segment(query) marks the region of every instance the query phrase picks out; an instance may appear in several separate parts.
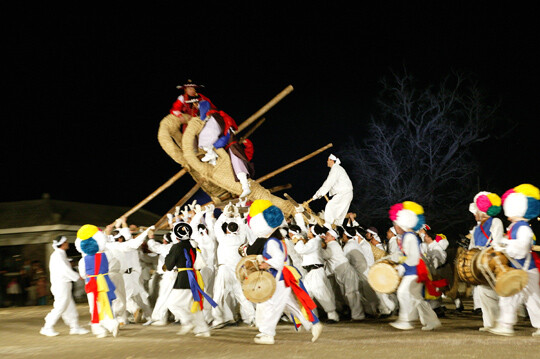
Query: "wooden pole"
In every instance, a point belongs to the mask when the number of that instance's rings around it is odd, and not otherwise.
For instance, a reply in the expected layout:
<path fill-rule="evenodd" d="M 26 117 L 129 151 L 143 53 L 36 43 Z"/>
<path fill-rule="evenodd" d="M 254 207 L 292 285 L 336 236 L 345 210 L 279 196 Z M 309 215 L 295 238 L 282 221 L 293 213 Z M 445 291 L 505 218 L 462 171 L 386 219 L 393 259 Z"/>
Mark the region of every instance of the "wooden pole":
<path fill-rule="evenodd" d="M 329 148 L 333 146 L 333 144 L 331 143 L 311 153 L 280 168 L 268 174 L 257 179 L 256 182 L 260 183 L 284 171 L 305 161 L 313 157 Z"/>
<path fill-rule="evenodd" d="M 155 225 L 156 229 L 160 229 L 164 228 L 167 223 L 167 213 L 174 213 L 176 207 L 184 205 L 199 189 L 202 186 L 198 183 L 188 191 L 170 210 L 162 217 L 157 221 Z"/>
<path fill-rule="evenodd" d="M 254 131 L 264 123 L 266 119 L 264 118 L 263 118 L 257 122 L 253 127 L 249 129 L 247 133 L 241 137 L 239 143 L 243 143 L 248 137 L 254 133 Z"/>
<path fill-rule="evenodd" d="M 260 117 L 269 110 L 282 99 L 294 90 L 293 85 L 289 85 L 271 100 L 264 106 L 246 120 L 239 125 L 237 133 L 243 130 L 258 118 Z"/>
<path fill-rule="evenodd" d="M 220 202 L 216 203 L 215 203 L 215 207 L 218 208 L 223 208 L 229 203 L 236 203 L 241 199 L 239 198 L 234 198 L 230 199 L 226 199 Z M 267 189 L 271 193 L 273 193 L 287 189 L 292 188 L 292 184 L 287 184 L 283 185 L 277 186 Z M 214 202 L 210 202 L 206 204 L 203 207 L 209 204 Z"/>
<path fill-rule="evenodd" d="M 132 214 L 138 210 L 150 201 L 167 188 L 169 187 L 187 172 L 185 169 L 183 169 L 177 173 L 166 182 L 158 188 L 152 193 L 139 203 L 128 211 L 121 216 L 123 217 L 128 217 Z"/>

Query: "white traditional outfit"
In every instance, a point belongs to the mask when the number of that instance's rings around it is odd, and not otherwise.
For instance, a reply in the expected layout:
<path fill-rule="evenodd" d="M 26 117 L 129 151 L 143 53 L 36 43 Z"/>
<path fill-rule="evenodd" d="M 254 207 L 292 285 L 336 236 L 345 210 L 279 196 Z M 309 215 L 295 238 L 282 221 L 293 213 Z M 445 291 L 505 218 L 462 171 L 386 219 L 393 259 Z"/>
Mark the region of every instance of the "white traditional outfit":
<path fill-rule="evenodd" d="M 68 240 L 63 236 L 58 240 L 53 241 L 54 252 L 50 255 L 49 267 L 51 287 L 51 292 L 54 297 L 53 309 L 49 312 L 45 318 L 45 325 L 41 328 L 40 333 L 47 336 L 55 336 L 60 334 L 54 330 L 54 326 L 61 317 L 70 328 L 70 334 L 85 334 L 89 331 L 80 327 L 78 321 L 78 312 L 72 294 L 72 283 L 81 279 L 78 273 L 73 270 L 71 265 L 67 258 L 66 251 L 59 247 Z"/>
<path fill-rule="evenodd" d="M 321 239 L 319 235 L 314 235 L 313 238 L 308 239 L 306 243 L 300 240 L 295 244 L 294 249 L 302 258 L 301 266 L 306 272 L 303 282 L 310 296 L 317 301 L 327 314 L 329 320 L 339 321 L 339 316 L 336 310 L 336 301 L 332 286 L 325 272 L 322 254 Z"/>
<path fill-rule="evenodd" d="M 322 258 L 326 261 L 326 265 L 329 271 L 334 274 L 335 279 L 344 298 L 345 298 L 351 312 L 351 320 L 361 320 L 365 319 L 364 309 L 362 303 L 362 296 L 359 291 L 360 279 L 355 269 L 351 266 L 340 245 L 336 240 L 326 243 L 326 248 L 322 252 Z M 328 230 L 335 239 L 338 239 L 338 234 L 333 230 Z"/>
<path fill-rule="evenodd" d="M 491 333 L 502 335 L 514 335 L 513 327 L 517 321 L 517 311 L 520 305 L 524 304 L 528 312 L 532 326 L 537 329 L 532 335 L 540 337 L 540 277 L 538 265 L 540 257 L 531 251 L 535 236 L 528 221 L 540 215 L 540 190 L 529 184 L 523 184 L 508 191 L 502 196 L 503 207 L 505 215 L 512 223 L 508 228 L 506 236 L 502 238 L 501 243 L 512 267 L 525 270 L 528 276 L 528 282 L 524 289 L 512 296 L 499 298 L 499 316 L 496 327 L 488 329 Z"/>
<path fill-rule="evenodd" d="M 484 219 L 478 222 L 471 232 L 471 239 L 469 245 L 469 250 L 474 248 L 481 249 L 495 245 L 500 245 L 504 229 L 501 219 L 494 217 L 501 211 L 501 200 L 499 196 L 493 193 L 483 191 L 477 194 L 470 205 L 469 211 L 475 215 L 483 215 Z M 473 297 L 476 305 L 482 310 L 483 326 L 480 330 L 484 331 L 495 326 L 496 319 L 499 315 L 499 297 L 493 288 L 488 285 L 476 285 L 474 289 Z"/>
<path fill-rule="evenodd" d="M 228 297 L 232 297 L 240 306 L 240 312 L 242 319 L 245 323 L 250 325 L 255 323 L 255 308 L 253 304 L 247 300 L 242 291 L 241 285 L 235 275 L 236 266 L 241 258 L 238 250 L 240 246 L 246 243 L 245 226 L 244 221 L 240 218 L 229 218 L 225 211 L 219 217 L 214 226 L 214 230 L 218 244 L 217 249 L 217 259 L 218 267 L 214 285 L 214 299 L 219 305 L 212 310 L 214 327 L 221 327 L 226 323 L 234 320 L 234 315 L 231 308 L 227 304 Z M 232 233 L 225 233 L 221 226 L 227 221 L 227 223 L 235 222 L 238 226 L 237 232 Z"/>
<path fill-rule="evenodd" d="M 300 274 L 292 267 L 288 265 L 288 258 L 285 244 L 271 234 L 284 222 L 283 212 L 269 201 L 265 200 L 256 200 L 250 207 L 248 222 L 254 233 L 260 238 L 269 238 L 265 241 L 261 256 L 269 266 L 269 270 L 276 280 L 276 289 L 271 298 L 264 302 L 258 304 L 257 310 L 260 315 L 257 324 L 260 332 L 253 340 L 258 344 L 274 344 L 275 328 L 284 312 L 291 316 L 298 327 L 302 325 L 307 330 L 312 330 L 312 341 L 316 341 L 322 332 L 322 325 L 313 311 L 316 307 L 300 279 Z"/>
<path fill-rule="evenodd" d="M 148 231 L 146 231 L 133 238 L 130 233 L 128 234 L 129 229 L 123 227 L 122 231 L 125 241 L 121 242 L 108 243 L 107 246 L 123 253 L 122 266 L 123 277 L 125 286 L 126 300 L 126 307 L 127 311 L 134 315 L 140 309 L 143 313 L 147 321 L 151 321 L 152 311 L 148 299 L 148 293 L 144 288 L 141 279 L 142 268 L 139 257 L 138 250 L 141 245 L 147 237 Z"/>
<path fill-rule="evenodd" d="M 154 253 L 158 254 L 158 260 L 154 276 L 156 276 L 154 285 L 158 287 L 158 295 L 151 315 L 152 325 L 157 326 L 166 325 L 168 321 L 168 315 L 167 300 L 173 288 L 176 277 L 176 272 L 170 271 L 164 271 L 163 267 L 164 265 L 165 259 L 174 243 L 179 243 L 175 236 L 170 242 L 165 241 L 162 243 L 157 243 L 154 239 L 150 239 L 147 241 L 148 249 Z"/>
<path fill-rule="evenodd" d="M 441 326 L 441 324 L 435 313 L 428 303 L 424 300 L 423 291 L 423 284 L 418 281 L 418 267 L 420 263 L 420 240 L 414 231 L 420 229 L 424 223 L 423 207 L 413 202 L 408 201 L 391 206 L 390 211 L 390 218 L 394 224 L 398 226 L 405 231 L 398 243 L 400 246 L 401 253 L 394 253 L 392 260 L 400 263 L 396 268 L 402 278 L 397 290 L 397 297 L 399 304 L 399 316 L 397 321 L 390 323 L 394 328 L 404 330 L 414 329 L 410 322 L 419 318 L 423 326 L 421 330 L 432 330 Z"/>
<path fill-rule="evenodd" d="M 317 199 L 329 193 L 332 198 L 327 203 L 324 210 L 325 225 L 330 226 L 333 224 L 338 225 L 342 225 L 348 211 L 353 198 L 353 185 L 348 175 L 345 170 L 340 164 L 341 163 L 339 159 L 333 155 L 328 158 L 334 161 L 327 178 L 323 184 L 315 194 L 312 199 Z"/>

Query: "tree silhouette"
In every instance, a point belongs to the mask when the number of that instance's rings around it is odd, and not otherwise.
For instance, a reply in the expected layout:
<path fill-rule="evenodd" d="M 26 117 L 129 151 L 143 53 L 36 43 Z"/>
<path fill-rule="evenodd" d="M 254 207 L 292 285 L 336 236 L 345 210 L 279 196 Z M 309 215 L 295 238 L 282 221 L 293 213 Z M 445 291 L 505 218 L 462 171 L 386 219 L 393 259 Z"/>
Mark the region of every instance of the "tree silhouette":
<path fill-rule="evenodd" d="M 414 77 L 406 73 L 402 75 L 393 73 L 390 79 L 381 80 L 382 90 L 377 100 L 378 112 L 370 118 L 366 137 L 361 141 L 350 139 L 340 152 L 340 156 L 351 174 L 355 190 L 355 197 L 352 207 L 357 212 L 360 222 L 388 223 L 387 211 L 392 204 L 406 200 L 412 200 L 424 206 L 428 222 L 436 224 L 441 230 L 471 221 L 467 214 L 467 205 L 476 192 L 477 166 L 471 151 L 472 145 L 487 140 L 491 135 L 489 131 L 494 123 L 497 106 L 487 104 L 486 98 L 475 82 L 469 77 L 459 73 L 452 73 L 436 86 L 422 86 Z"/>

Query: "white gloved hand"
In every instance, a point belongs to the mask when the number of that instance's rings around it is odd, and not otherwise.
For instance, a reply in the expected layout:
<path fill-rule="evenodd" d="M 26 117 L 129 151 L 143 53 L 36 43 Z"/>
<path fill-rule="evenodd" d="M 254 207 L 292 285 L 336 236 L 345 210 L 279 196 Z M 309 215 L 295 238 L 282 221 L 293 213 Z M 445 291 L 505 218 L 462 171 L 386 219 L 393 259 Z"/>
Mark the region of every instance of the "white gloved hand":
<path fill-rule="evenodd" d="M 169 213 L 167 213 L 167 216 L 166 214 L 168 221 L 168 223 L 172 223 L 173 221 L 173 214 Z"/>
<path fill-rule="evenodd" d="M 181 211 L 180 206 L 176 206 L 175 212 L 175 216 L 178 216 L 179 215 Z"/>
<path fill-rule="evenodd" d="M 505 247 L 498 243 L 493 243 L 492 246 L 493 249 L 498 252 L 503 252 L 505 251 Z"/>
<path fill-rule="evenodd" d="M 121 218 L 117 218 L 115 221 L 114 227 L 118 229 L 119 228 L 121 228 L 122 224 L 122 220 Z"/>
<path fill-rule="evenodd" d="M 391 254 L 390 253 L 389 259 L 392 261 L 396 263 L 400 263 L 401 258 L 402 256 L 400 252 L 395 252 Z"/>
<path fill-rule="evenodd" d="M 304 212 L 305 209 L 304 208 L 302 205 L 298 205 L 300 206 L 295 207 L 296 213 L 300 213 Z"/>
<path fill-rule="evenodd" d="M 212 204 L 208 204 L 205 208 L 205 210 L 207 213 L 211 213 L 213 214 L 215 207 L 215 205 L 211 203 Z"/>
<path fill-rule="evenodd" d="M 232 203 L 229 202 L 224 208 L 223 211 L 227 216 L 230 216 L 231 212 L 232 212 L 231 207 L 232 207 Z"/>
<path fill-rule="evenodd" d="M 202 207 L 198 204 L 197 203 L 194 207 L 194 209 L 193 209 L 195 213 L 200 213 L 202 211 Z"/>
<path fill-rule="evenodd" d="M 189 217 L 189 211 L 187 210 L 183 210 L 181 211 L 183 219 L 185 222 Z"/>
<path fill-rule="evenodd" d="M 194 210 L 196 203 L 197 205 L 197 200 L 195 200 L 190 204 L 188 204 L 189 211 L 190 210 Z"/>
<path fill-rule="evenodd" d="M 405 272 L 405 267 L 403 265 L 399 265 L 395 267 L 400 277 L 404 277 L 403 276 Z"/>
<path fill-rule="evenodd" d="M 314 196 L 313 194 L 312 200 L 316 200 L 320 198 L 320 195 L 319 197 L 316 193 Z"/>
<path fill-rule="evenodd" d="M 247 202 L 247 198 L 243 197 L 245 198 L 239 198 L 239 200 L 236 205 L 238 207 L 245 207 Z"/>
<path fill-rule="evenodd" d="M 153 225 L 149 227 L 148 226 L 147 230 L 155 230 L 155 225 Z"/>

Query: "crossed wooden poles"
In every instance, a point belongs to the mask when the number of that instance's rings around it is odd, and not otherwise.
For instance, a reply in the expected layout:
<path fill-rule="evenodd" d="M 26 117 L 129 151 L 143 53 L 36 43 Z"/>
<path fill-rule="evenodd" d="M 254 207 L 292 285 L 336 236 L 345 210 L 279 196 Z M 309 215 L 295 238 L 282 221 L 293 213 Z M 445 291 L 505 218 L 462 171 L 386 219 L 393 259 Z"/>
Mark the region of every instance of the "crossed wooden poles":
<path fill-rule="evenodd" d="M 174 183 L 186 173 L 187 169 L 182 169 L 154 191 L 140 202 L 121 216 L 126 218 L 141 208 Z M 264 106 L 238 126 L 238 132 L 242 131 L 259 118 L 277 103 L 292 91 L 293 87 L 290 85 L 282 91 Z M 256 182 L 261 183 L 288 169 L 297 165 L 323 152 L 334 145 L 330 143 L 315 151 L 257 179 Z M 202 187 L 197 183 L 162 217 L 155 224 L 156 229 L 163 228 L 167 223 L 167 213 L 173 213 L 176 207 L 181 207 Z M 244 140 L 254 132 L 265 120 L 265 118 L 261 118 L 258 123 L 249 130 L 241 139 Z M 271 193 L 290 188 L 291 184 L 287 184 L 269 189 Z M 285 196 L 290 200 L 290 196 Z"/>

